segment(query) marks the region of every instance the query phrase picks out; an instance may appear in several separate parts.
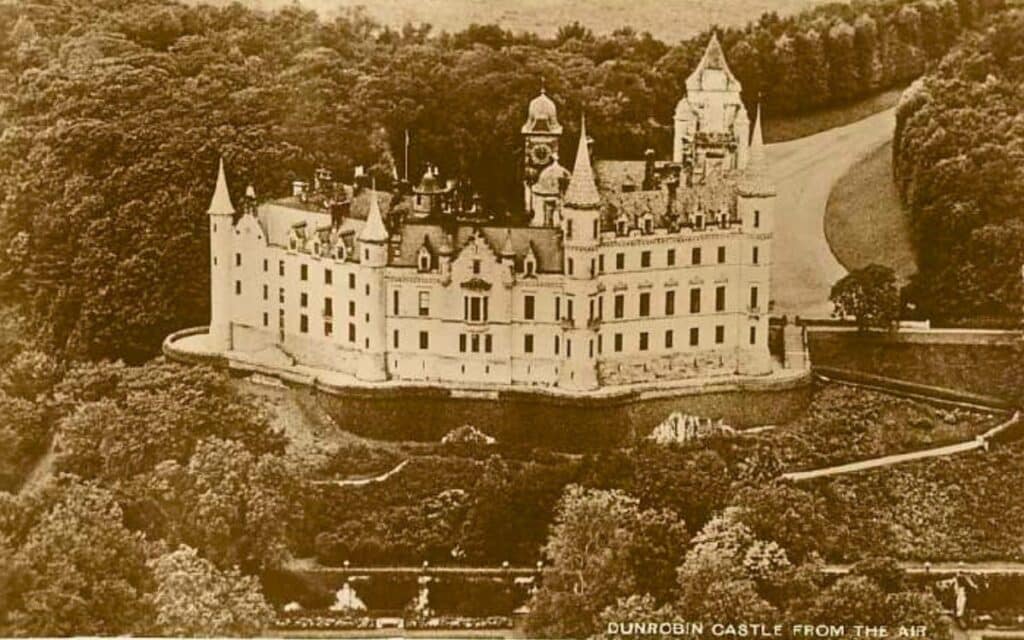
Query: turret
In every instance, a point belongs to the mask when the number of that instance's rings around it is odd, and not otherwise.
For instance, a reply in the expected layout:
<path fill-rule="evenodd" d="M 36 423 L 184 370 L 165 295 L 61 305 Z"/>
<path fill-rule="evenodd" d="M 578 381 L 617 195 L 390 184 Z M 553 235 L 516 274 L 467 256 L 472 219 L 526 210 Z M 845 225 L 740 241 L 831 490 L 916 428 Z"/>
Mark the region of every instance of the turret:
<path fill-rule="evenodd" d="M 363 319 L 361 352 L 357 373 L 358 378 L 369 381 L 382 381 L 387 379 L 386 356 L 386 321 L 385 269 L 388 261 L 389 234 L 379 207 L 378 194 L 374 184 L 369 195 L 370 199 L 369 211 L 366 221 L 357 238 L 359 246 L 360 275 L 365 291 L 361 292 L 367 306 Z"/>
<path fill-rule="evenodd" d="M 523 164 L 525 207 L 527 211 L 533 212 L 535 204 L 531 194 L 531 188 L 546 167 L 554 161 L 558 154 L 562 127 L 558 121 L 556 105 L 547 95 L 542 85 L 540 94 L 529 103 L 527 121 L 522 128 L 524 157 Z"/>
<path fill-rule="evenodd" d="M 566 248 L 577 247 L 593 250 L 600 240 L 600 221 L 601 201 L 592 170 L 590 155 L 585 123 L 583 118 L 574 169 L 564 196 L 562 211 Z M 579 277 L 575 269 L 566 269 L 573 272 L 569 277 Z M 567 250 L 567 256 L 571 256 L 573 252 Z"/>
<path fill-rule="evenodd" d="M 762 118 L 758 107 L 749 146 L 749 158 L 746 166 L 742 173 L 737 185 L 738 193 L 738 212 L 746 230 L 761 233 L 770 233 L 773 228 L 774 208 L 776 189 L 768 171 L 762 132 Z"/>
<path fill-rule="evenodd" d="M 232 271 L 233 217 L 235 213 L 226 182 L 223 158 L 220 158 L 215 188 L 208 211 L 210 227 L 211 281 L 211 311 L 208 338 L 211 349 L 221 352 L 232 350 L 231 311 L 231 300 L 233 295 L 232 280 Z"/>

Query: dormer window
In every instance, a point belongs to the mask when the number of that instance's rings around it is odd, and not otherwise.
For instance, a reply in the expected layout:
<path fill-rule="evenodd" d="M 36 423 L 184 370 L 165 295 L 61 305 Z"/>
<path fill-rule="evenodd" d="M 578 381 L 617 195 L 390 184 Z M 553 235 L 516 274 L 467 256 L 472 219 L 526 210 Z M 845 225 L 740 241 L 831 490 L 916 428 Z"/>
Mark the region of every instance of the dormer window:
<path fill-rule="evenodd" d="M 431 265 L 431 256 L 429 251 L 424 246 L 419 250 L 418 257 L 418 268 L 420 272 L 425 272 L 430 271 Z"/>
<path fill-rule="evenodd" d="M 292 236 L 289 241 L 289 246 L 292 251 L 296 250 L 297 246 L 297 239 L 293 236 Z"/>
<path fill-rule="evenodd" d="M 343 261 L 346 259 L 346 249 L 343 243 L 339 242 L 335 249 L 335 259 Z"/>
<path fill-rule="evenodd" d="M 320 246 L 319 242 L 315 242 L 313 246 L 313 252 L 316 256 L 320 254 Z"/>
<path fill-rule="evenodd" d="M 535 275 L 536 267 L 536 261 L 533 255 L 531 254 L 526 256 L 524 260 L 524 276 L 530 277 Z"/>
<path fill-rule="evenodd" d="M 698 229 L 702 229 L 704 225 L 704 218 L 702 214 L 695 215 L 695 221 L 694 226 Z"/>
<path fill-rule="evenodd" d="M 627 218 L 623 215 L 616 220 L 615 225 L 615 231 L 617 235 L 621 236 L 626 235 L 627 229 Z"/>
<path fill-rule="evenodd" d="M 653 217 L 650 213 L 644 215 L 643 222 L 643 229 L 645 234 L 652 234 L 654 230 L 654 222 Z"/>

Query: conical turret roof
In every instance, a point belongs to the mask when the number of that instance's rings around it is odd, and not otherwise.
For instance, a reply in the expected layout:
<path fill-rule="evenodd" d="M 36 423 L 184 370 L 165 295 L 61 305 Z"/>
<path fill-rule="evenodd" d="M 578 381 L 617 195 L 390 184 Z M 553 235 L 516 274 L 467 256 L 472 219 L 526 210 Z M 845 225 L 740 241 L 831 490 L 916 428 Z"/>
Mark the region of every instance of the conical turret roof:
<path fill-rule="evenodd" d="M 380 243 L 387 242 L 389 235 L 383 220 L 382 214 L 379 207 L 378 196 L 374 183 L 370 195 L 369 212 L 365 223 L 359 234 L 358 239 L 363 242 Z"/>
<path fill-rule="evenodd" d="M 572 174 L 564 199 L 565 205 L 577 209 L 586 209 L 599 208 L 601 204 L 599 193 L 594 179 L 586 131 L 585 118 L 581 122 L 581 129 L 578 149 Z"/>
<path fill-rule="evenodd" d="M 750 141 L 747 164 L 738 183 L 738 188 L 741 195 L 766 197 L 776 195 L 775 185 L 768 172 L 763 140 L 760 108 L 759 104 L 756 113 L 753 132 Z"/>
<path fill-rule="evenodd" d="M 720 70 L 726 77 L 726 89 L 731 90 L 739 90 L 740 86 L 737 79 L 728 66 L 724 53 L 716 33 L 712 33 L 704 54 L 697 66 L 687 79 L 686 84 L 688 93 L 703 90 L 704 70 Z"/>
<path fill-rule="evenodd" d="M 208 212 L 209 215 L 233 215 L 235 210 L 231 201 L 230 196 L 226 182 L 223 157 L 221 157 L 219 163 L 218 174 L 215 189 Z"/>

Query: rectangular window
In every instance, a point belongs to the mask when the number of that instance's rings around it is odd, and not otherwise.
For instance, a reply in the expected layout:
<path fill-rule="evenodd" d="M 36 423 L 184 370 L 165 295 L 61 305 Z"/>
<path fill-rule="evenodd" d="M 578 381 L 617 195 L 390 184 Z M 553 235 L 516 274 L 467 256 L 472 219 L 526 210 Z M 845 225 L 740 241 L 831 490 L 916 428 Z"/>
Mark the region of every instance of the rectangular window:
<path fill-rule="evenodd" d="M 280 304 L 284 304 L 285 300 L 285 292 L 284 288 L 279 288 L 279 302 Z"/>
<path fill-rule="evenodd" d="M 555 296 L 555 315 L 554 317 L 556 321 L 561 320 L 561 300 L 560 296 Z"/>
<path fill-rule="evenodd" d="M 399 329 L 398 331 L 397 329 L 393 331 L 393 347 L 396 349 L 400 348 L 399 347 L 400 341 Z"/>
<path fill-rule="evenodd" d="M 348 328 L 348 337 L 349 341 L 354 343 L 356 340 L 356 325 L 353 323 L 349 323 Z"/>
<path fill-rule="evenodd" d="M 468 296 L 464 298 L 464 319 L 469 321 L 476 322 L 487 322 L 487 298 L 483 298 L 478 296 Z"/>
<path fill-rule="evenodd" d="M 269 289 L 268 285 L 264 284 L 263 287 L 263 300 L 268 300 L 269 298 Z"/>
<path fill-rule="evenodd" d="M 481 270 L 481 261 L 479 260 L 473 260 L 472 265 L 473 274 L 480 274 Z"/>
<path fill-rule="evenodd" d="M 603 353 L 603 335 L 599 333 L 598 336 L 598 353 L 599 355 Z"/>
<path fill-rule="evenodd" d="M 717 249 L 717 260 L 720 265 L 726 262 L 726 246 L 719 246 Z"/>
<path fill-rule="evenodd" d="M 300 314 L 300 333 L 308 333 L 308 316 L 304 314 Z"/>
<path fill-rule="evenodd" d="M 749 328 L 749 341 L 751 345 L 755 345 L 757 340 L 757 329 L 754 325 Z"/>
<path fill-rule="evenodd" d="M 467 338 L 466 334 L 459 334 L 459 351 L 465 354 L 467 347 Z"/>
<path fill-rule="evenodd" d="M 479 334 L 473 334 L 470 339 L 471 349 L 472 353 L 478 353 L 480 349 L 480 338 Z"/>
<path fill-rule="evenodd" d="M 419 347 L 421 350 L 425 350 L 429 348 L 429 333 L 426 331 L 419 331 Z"/>
<path fill-rule="evenodd" d="M 524 318 L 528 320 L 533 320 L 535 317 L 535 299 L 533 295 L 526 295 L 524 298 Z"/>
<path fill-rule="evenodd" d="M 241 266 L 242 262 L 242 258 L 240 253 L 236 253 L 235 256 L 235 265 L 237 266 Z"/>
<path fill-rule="evenodd" d="M 572 298 L 568 298 L 566 305 L 566 318 L 571 321 L 574 319 L 574 302 Z"/>
<path fill-rule="evenodd" d="M 669 349 L 673 348 L 674 335 L 672 330 L 666 330 L 665 335 L 665 349 Z"/>
<path fill-rule="evenodd" d="M 534 347 L 534 338 L 533 334 L 524 334 L 524 353 L 533 353 Z"/>
<path fill-rule="evenodd" d="M 400 308 L 399 304 L 400 300 L 400 292 L 396 288 L 393 292 L 393 315 L 398 316 L 400 312 Z"/>
<path fill-rule="evenodd" d="M 650 293 L 644 292 L 639 294 L 639 317 L 648 317 L 650 314 Z"/>
<path fill-rule="evenodd" d="M 665 315 L 669 316 L 674 315 L 675 311 L 675 290 L 665 291 Z"/>
<path fill-rule="evenodd" d="M 700 265 L 702 256 L 701 255 L 701 247 L 694 247 L 691 251 L 691 264 L 696 265 Z"/>
<path fill-rule="evenodd" d="M 326 322 L 325 320 L 324 325 L 324 333 L 325 337 L 330 337 L 333 332 L 333 327 L 331 322 Z"/>
<path fill-rule="evenodd" d="M 717 325 L 715 328 L 715 340 L 716 344 L 723 344 L 725 340 L 725 325 Z"/>
<path fill-rule="evenodd" d="M 267 312 L 264 312 L 262 315 L 263 323 L 263 327 L 267 327 L 269 323 L 269 316 Z"/>
<path fill-rule="evenodd" d="M 279 260 L 279 276 L 283 277 L 285 274 L 285 264 L 283 260 Z"/>
<path fill-rule="evenodd" d="M 573 237 L 573 221 L 570 217 L 570 219 L 566 220 L 566 238 L 571 240 Z"/>
<path fill-rule="evenodd" d="M 356 313 L 356 306 L 354 301 L 349 301 L 348 310 L 348 314 L 350 317 L 354 317 Z"/>
<path fill-rule="evenodd" d="M 676 264 L 676 254 L 675 249 L 668 249 L 667 254 L 667 266 L 671 267 Z"/>
<path fill-rule="evenodd" d="M 329 297 L 325 297 L 324 302 L 324 315 L 329 317 L 333 316 L 333 299 Z"/>
<path fill-rule="evenodd" d="M 269 262 L 266 258 L 263 261 L 263 272 L 268 272 Z"/>
<path fill-rule="evenodd" d="M 371 292 L 371 288 L 369 284 L 367 283 L 365 286 L 365 295 L 368 296 L 369 296 Z"/>
<path fill-rule="evenodd" d="M 759 228 L 760 224 L 760 212 L 759 210 L 755 210 L 754 215 L 754 221 L 753 225 L 755 228 Z"/>
<path fill-rule="evenodd" d="M 555 355 L 559 355 L 560 351 L 560 337 L 555 335 L 554 340 L 554 353 Z"/>
<path fill-rule="evenodd" d="M 750 289 L 750 305 L 751 309 L 758 309 L 758 287 L 753 285 Z"/>
<path fill-rule="evenodd" d="M 690 293 L 690 313 L 700 313 L 701 309 L 701 288 L 691 288 Z"/>
<path fill-rule="evenodd" d="M 639 335 L 639 350 L 644 351 L 648 350 L 648 340 L 649 340 L 647 332 L 641 332 Z"/>
<path fill-rule="evenodd" d="M 625 255 L 624 253 L 616 253 L 616 270 L 624 270 Z"/>
<path fill-rule="evenodd" d="M 598 269 L 599 273 L 604 273 L 605 269 L 605 265 L 604 254 L 600 254 L 598 257 Z"/>
<path fill-rule="evenodd" d="M 622 350 L 623 340 L 621 332 L 614 334 L 614 352 L 621 352 Z"/>
<path fill-rule="evenodd" d="M 570 275 L 570 276 L 574 274 L 574 262 L 573 258 L 568 258 L 567 261 L 567 274 Z"/>
<path fill-rule="evenodd" d="M 331 285 L 333 282 L 333 274 L 331 269 L 325 269 L 324 274 L 324 281 L 326 285 Z"/>
<path fill-rule="evenodd" d="M 758 264 L 759 262 L 759 247 L 755 246 L 753 247 L 752 248 L 752 263 L 754 264 Z"/>
<path fill-rule="evenodd" d="M 308 306 L 308 294 L 304 292 L 300 292 L 300 307 L 305 308 Z"/>
<path fill-rule="evenodd" d="M 616 319 L 620 319 L 624 317 L 624 294 L 616 294 L 614 301 L 614 316 Z"/>
<path fill-rule="evenodd" d="M 726 307 L 726 286 L 717 286 L 716 288 L 715 307 L 715 311 L 720 312 L 725 311 Z"/>
<path fill-rule="evenodd" d="M 571 359 L 572 355 L 572 343 L 571 339 L 567 339 L 566 342 L 566 357 Z"/>
<path fill-rule="evenodd" d="M 651 251 L 641 251 L 641 268 L 646 268 L 650 267 L 651 259 Z"/>
<path fill-rule="evenodd" d="M 236 280 L 235 283 L 235 294 L 240 296 L 242 288 L 241 285 L 241 281 Z"/>
<path fill-rule="evenodd" d="M 350 273 L 348 279 L 348 285 L 350 289 L 355 289 L 356 287 L 356 278 L 354 273 Z"/>
<path fill-rule="evenodd" d="M 308 277 L 308 265 L 302 264 L 300 267 L 300 281 L 307 281 Z"/>
<path fill-rule="evenodd" d="M 430 293 L 427 291 L 420 291 L 418 294 L 418 310 L 419 316 L 428 316 L 430 312 Z"/>
<path fill-rule="evenodd" d="M 699 346 L 699 328 L 694 327 L 689 329 L 689 338 L 690 346 Z"/>
<path fill-rule="evenodd" d="M 484 336 L 484 351 L 487 353 L 492 353 L 493 344 L 492 337 L 489 333 Z"/>

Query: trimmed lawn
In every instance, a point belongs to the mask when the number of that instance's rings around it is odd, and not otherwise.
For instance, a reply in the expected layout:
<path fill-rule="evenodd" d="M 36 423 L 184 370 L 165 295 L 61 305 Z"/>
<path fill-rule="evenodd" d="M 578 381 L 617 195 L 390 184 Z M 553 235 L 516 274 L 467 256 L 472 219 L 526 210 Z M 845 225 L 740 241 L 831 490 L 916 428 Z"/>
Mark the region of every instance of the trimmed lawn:
<path fill-rule="evenodd" d="M 891 267 L 900 279 L 905 279 L 916 271 L 916 261 L 911 239 L 910 221 L 900 202 L 893 183 L 891 161 L 892 145 L 889 141 L 855 164 L 833 187 L 827 204 L 824 224 L 826 238 L 837 260 L 848 270 L 858 269 L 873 263 Z"/>
<path fill-rule="evenodd" d="M 764 128 L 764 137 L 767 144 L 787 141 L 808 136 L 830 129 L 846 125 L 896 106 L 903 89 L 898 87 L 851 104 L 810 113 L 776 118 L 766 117 Z"/>

